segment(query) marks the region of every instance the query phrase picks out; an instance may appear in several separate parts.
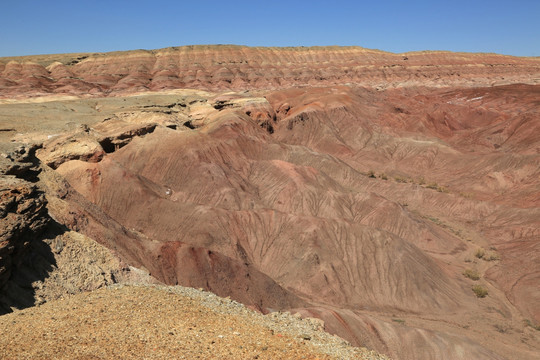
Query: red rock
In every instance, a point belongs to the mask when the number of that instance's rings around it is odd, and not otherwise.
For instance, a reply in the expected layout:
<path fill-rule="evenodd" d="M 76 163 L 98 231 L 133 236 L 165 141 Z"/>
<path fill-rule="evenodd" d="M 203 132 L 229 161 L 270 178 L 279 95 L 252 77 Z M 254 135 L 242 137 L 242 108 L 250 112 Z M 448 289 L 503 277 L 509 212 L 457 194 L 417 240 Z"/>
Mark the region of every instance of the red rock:
<path fill-rule="evenodd" d="M 148 51 L 142 50 L 101 54 L 54 55 L 4 58 L 0 58 L 0 77 L 15 82 L 0 84 L 0 97 L 42 95 L 46 93 L 81 95 L 88 94 L 88 87 L 100 90 L 93 95 L 125 94 L 139 91 L 178 88 L 191 88 L 215 90 L 276 89 L 297 86 L 324 86 L 353 83 L 364 87 L 389 88 L 419 86 L 486 86 L 519 83 L 537 84 L 540 71 L 540 61 L 536 58 L 521 58 L 492 54 L 476 54 L 441 52 L 423 52 L 396 54 L 356 47 L 261 48 L 224 45 L 220 46 L 188 46 Z M 64 81 L 62 86 L 54 85 L 59 80 Z"/>
<path fill-rule="evenodd" d="M 540 203 L 539 193 L 540 163 L 538 59 L 495 55 L 428 52 L 399 55 L 357 48 L 261 48 L 203 46 L 82 56 L 48 68 L 62 79 L 26 81 L 29 70 L 41 75 L 42 69 L 4 60 L 0 93 L 7 98 L 59 93 L 80 94 L 92 85 L 96 95 L 119 95 L 178 87 L 220 90 L 193 100 L 165 105 L 170 114 L 146 104 L 132 114 L 120 113 L 92 126 L 86 141 L 100 144 L 106 154 L 93 151 L 72 157 L 55 148 L 68 149 L 66 137 L 44 142 L 43 161 L 49 156 L 66 183 L 57 179 L 51 191 L 64 205 L 51 207 L 56 220 L 115 250 L 129 264 L 143 267 L 163 282 L 204 288 L 243 302 L 262 311 L 288 310 L 323 319 L 326 329 L 354 342 L 403 359 L 508 358 L 533 358 L 540 345 L 532 328 L 523 326 L 523 319 L 540 323 L 538 284 L 539 274 Z M 479 300 L 470 289 L 474 283 L 487 287 L 490 295 Z M 476 282 L 462 275 L 465 269 L 477 268 L 482 278 Z M 52 56 L 33 59 L 46 67 L 56 58 Z M 493 254 L 493 258 L 474 256 L 479 247 Z M 81 79 L 72 82 L 67 72 Z"/>

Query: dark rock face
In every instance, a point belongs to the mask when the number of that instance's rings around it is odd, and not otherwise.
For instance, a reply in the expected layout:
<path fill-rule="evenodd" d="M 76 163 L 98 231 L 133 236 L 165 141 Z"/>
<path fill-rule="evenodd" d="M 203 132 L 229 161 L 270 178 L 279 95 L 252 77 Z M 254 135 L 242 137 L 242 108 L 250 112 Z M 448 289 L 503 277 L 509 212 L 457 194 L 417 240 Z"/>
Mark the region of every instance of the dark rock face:
<path fill-rule="evenodd" d="M 83 291 L 88 291 L 121 281 L 155 281 L 137 273 L 130 274 L 128 267 L 107 249 L 81 234 L 70 231 L 50 217 L 45 192 L 49 185 L 41 179 L 41 165 L 35 155 L 36 145 L 26 145 L 17 148 L 3 155 L 0 165 L 3 174 L 0 178 L 0 314 L 10 312 L 14 309 L 22 309 Z M 52 198 L 56 201 L 62 201 L 57 198 Z"/>
<path fill-rule="evenodd" d="M 35 185 L 22 181 L 8 181 L 3 178 L 1 182 L 0 205 L 1 232 L 0 243 L 0 286 L 4 285 L 11 274 L 12 267 L 16 267 L 25 251 L 32 240 L 40 235 L 46 226 L 48 221 L 47 213 L 45 205 L 46 203 L 43 193 L 38 190 Z"/>
<path fill-rule="evenodd" d="M 0 289 L 6 284 L 12 272 L 19 264 L 31 242 L 42 234 L 49 221 L 44 193 L 34 184 L 25 179 L 35 181 L 37 170 L 35 162 L 30 161 L 36 148 L 20 147 L 3 158 L 1 165 L 2 176 L 0 180 Z"/>

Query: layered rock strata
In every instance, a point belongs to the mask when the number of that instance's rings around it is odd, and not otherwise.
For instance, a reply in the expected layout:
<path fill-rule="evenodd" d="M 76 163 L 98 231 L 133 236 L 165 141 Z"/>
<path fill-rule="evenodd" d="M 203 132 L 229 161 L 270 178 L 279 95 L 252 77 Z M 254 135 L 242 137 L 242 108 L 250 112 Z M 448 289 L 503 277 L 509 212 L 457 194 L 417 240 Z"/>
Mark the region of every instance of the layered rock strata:
<path fill-rule="evenodd" d="M 540 214 L 539 191 L 540 163 L 538 59 L 483 54 L 421 53 L 399 55 L 354 48 L 263 49 L 228 46 L 206 46 L 122 53 L 48 56 L 3 61 L 2 102 L 0 114 L 0 139 L 42 143 L 37 155 L 45 168 L 40 185 L 47 195 L 49 210 L 56 222 L 89 238 L 66 232 L 63 238 L 49 242 L 53 253 L 71 238 L 91 248 L 84 239 L 94 239 L 128 264 L 146 270 L 162 282 L 203 288 L 242 302 L 264 312 L 287 310 L 324 320 L 326 330 L 399 359 L 498 359 L 509 358 L 534 359 L 540 345 L 536 328 L 540 320 L 538 303 Z M 116 280 L 117 272 L 101 274 L 91 271 L 83 273 L 96 280 L 74 286 L 86 288 Z M 94 249 L 89 256 L 104 259 L 100 264 L 114 263 Z M 221 91 L 178 90 L 178 86 Z M 55 256 L 58 265 L 71 256 L 68 249 L 65 258 Z M 82 95 L 73 99 L 54 95 Z"/>
<path fill-rule="evenodd" d="M 7 58 L 0 58 L 0 97 L 7 98 L 26 96 L 39 96 L 48 94 L 105 96 L 147 91 L 157 91 L 182 88 L 216 90 L 279 89 L 298 86 L 312 86 L 353 84 L 381 89 L 386 88 L 421 86 L 441 87 L 452 86 L 486 86 L 519 83 L 536 84 L 540 82 L 540 60 L 536 58 L 521 58 L 492 54 L 479 54 L 440 52 L 420 52 L 396 54 L 356 47 L 263 48 L 228 45 L 216 46 L 192 46 L 110 53 L 51 55 Z"/>

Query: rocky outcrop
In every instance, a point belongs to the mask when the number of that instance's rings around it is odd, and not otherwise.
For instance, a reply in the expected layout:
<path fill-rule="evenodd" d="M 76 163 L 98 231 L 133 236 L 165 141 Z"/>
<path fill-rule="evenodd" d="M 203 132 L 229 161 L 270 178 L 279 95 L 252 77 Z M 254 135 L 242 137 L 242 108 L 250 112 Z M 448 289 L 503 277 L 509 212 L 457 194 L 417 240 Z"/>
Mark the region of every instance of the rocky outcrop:
<path fill-rule="evenodd" d="M 486 86 L 519 83 L 537 84 L 540 80 L 540 60 L 536 58 L 521 58 L 492 54 L 477 54 L 442 52 L 423 52 L 396 54 L 356 47 L 263 48 L 228 45 L 216 46 L 188 46 L 146 51 L 142 50 L 124 52 L 5 58 L 0 58 L 0 97 L 40 96 L 50 94 L 60 94 L 102 96 L 180 88 L 218 90 L 280 89 L 301 86 L 323 86 L 345 84 L 353 84 L 381 89 L 386 88 L 421 86 L 441 87 L 446 86 Z"/>
<path fill-rule="evenodd" d="M 42 153 L 38 155 L 43 163 L 52 168 L 55 169 L 61 164 L 66 161 L 79 159 L 85 161 L 96 162 L 102 159 L 105 152 L 98 139 L 87 134 L 86 127 L 84 130 L 75 134 L 62 135 L 54 138 L 53 143 L 51 143 L 46 153 Z"/>
<path fill-rule="evenodd" d="M 0 164 L 2 173 L 0 180 L 0 314 L 61 298 L 67 295 L 91 290 L 122 281 L 149 281 L 135 271 L 133 272 L 108 249 L 79 233 L 69 231 L 50 216 L 43 182 L 37 177 L 42 170 L 41 165 L 35 155 L 36 145 L 24 145 L 3 154 Z"/>
<path fill-rule="evenodd" d="M 12 272 L 13 268 L 18 266 L 31 241 L 42 233 L 48 221 L 46 214 L 45 201 L 44 195 L 34 185 L 27 182 L 2 178 L 0 184 L 1 188 L 0 199 L 1 236 L 0 241 L 0 287 L 6 284 Z"/>
<path fill-rule="evenodd" d="M 0 179 L 0 289 L 5 286 L 13 271 L 20 263 L 31 242 L 42 234 L 49 221 L 47 213 L 45 196 L 36 185 L 24 179 L 35 179 L 35 165 L 29 161 L 35 148 L 21 147 L 9 154 L 5 154 L 0 161 L 2 175 Z"/>

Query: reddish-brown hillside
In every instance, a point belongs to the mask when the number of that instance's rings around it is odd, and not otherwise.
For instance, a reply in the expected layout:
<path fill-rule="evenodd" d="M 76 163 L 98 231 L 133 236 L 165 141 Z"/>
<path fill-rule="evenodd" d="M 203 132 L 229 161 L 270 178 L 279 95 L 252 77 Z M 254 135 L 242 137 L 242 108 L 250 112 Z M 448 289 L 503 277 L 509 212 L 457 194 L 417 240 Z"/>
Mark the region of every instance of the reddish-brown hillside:
<path fill-rule="evenodd" d="M 286 310 L 324 319 L 326 330 L 398 359 L 534 359 L 540 348 L 539 332 L 532 327 L 540 323 L 540 87 L 540 60 L 496 55 L 431 52 L 398 55 L 358 48 L 251 48 L 232 46 L 204 46 L 121 53 L 51 56 L 0 60 L 1 96 L 5 98 L 0 119 L 5 139 L 42 143 L 36 157 L 53 169 L 41 177 L 53 219 L 109 247 L 127 263 L 144 268 L 163 283 L 205 288 L 267 312 Z M 75 95 L 79 98 L 24 98 L 55 94 Z"/>
<path fill-rule="evenodd" d="M 350 84 L 381 88 L 412 86 L 486 86 L 517 83 L 537 84 L 540 80 L 540 58 L 521 58 L 492 54 L 479 54 L 440 52 L 421 52 L 396 54 L 356 47 L 261 48 L 227 45 L 215 46 L 188 46 L 148 51 L 142 50 L 123 52 L 62 55 L 50 55 L 4 58 L 0 58 L 0 97 L 36 96 L 50 94 L 92 95 L 97 96 L 183 88 L 216 90 L 279 89 L 294 86 L 312 86 Z"/>

